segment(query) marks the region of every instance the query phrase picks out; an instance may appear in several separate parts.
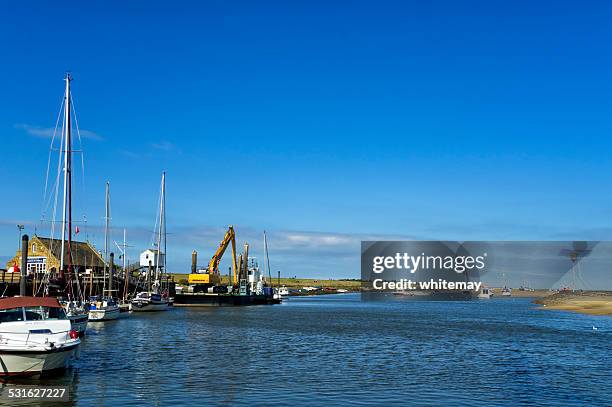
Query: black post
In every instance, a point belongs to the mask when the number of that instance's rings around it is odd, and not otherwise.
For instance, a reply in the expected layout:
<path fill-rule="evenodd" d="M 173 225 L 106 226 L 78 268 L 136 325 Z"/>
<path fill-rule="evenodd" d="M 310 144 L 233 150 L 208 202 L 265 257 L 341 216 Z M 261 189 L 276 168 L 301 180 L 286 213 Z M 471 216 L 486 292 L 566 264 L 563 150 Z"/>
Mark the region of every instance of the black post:
<path fill-rule="evenodd" d="M 151 279 L 152 267 L 152 263 L 149 259 L 147 274 L 147 291 L 150 292 L 151 292 Z"/>
<path fill-rule="evenodd" d="M 196 273 L 197 269 L 197 251 L 195 250 L 193 250 L 192 254 L 191 269 L 191 273 L 194 274 Z"/>
<path fill-rule="evenodd" d="M 110 265 L 110 270 L 108 278 L 108 296 L 112 298 L 113 282 L 113 276 L 115 267 L 114 266 L 114 254 L 112 251 L 110 254 L 110 261 L 109 259 Z"/>
<path fill-rule="evenodd" d="M 278 274 L 278 288 L 280 288 L 280 273 L 281 273 L 279 269 Z"/>
<path fill-rule="evenodd" d="M 21 247 L 22 252 L 21 259 L 21 264 L 20 287 L 20 296 L 26 296 L 26 288 L 27 268 L 28 248 L 29 238 L 27 234 L 22 236 Z"/>

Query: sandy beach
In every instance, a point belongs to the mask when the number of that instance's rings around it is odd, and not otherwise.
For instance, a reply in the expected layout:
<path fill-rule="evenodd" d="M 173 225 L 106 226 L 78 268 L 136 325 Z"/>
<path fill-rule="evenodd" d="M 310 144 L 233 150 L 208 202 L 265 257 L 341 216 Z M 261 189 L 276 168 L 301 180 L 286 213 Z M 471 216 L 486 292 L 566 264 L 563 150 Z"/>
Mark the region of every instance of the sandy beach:
<path fill-rule="evenodd" d="M 587 291 L 583 292 L 561 292 L 535 300 L 534 303 L 542 305 L 543 309 L 560 310 L 582 313 L 592 315 L 612 315 L 612 292 L 602 291 Z"/>

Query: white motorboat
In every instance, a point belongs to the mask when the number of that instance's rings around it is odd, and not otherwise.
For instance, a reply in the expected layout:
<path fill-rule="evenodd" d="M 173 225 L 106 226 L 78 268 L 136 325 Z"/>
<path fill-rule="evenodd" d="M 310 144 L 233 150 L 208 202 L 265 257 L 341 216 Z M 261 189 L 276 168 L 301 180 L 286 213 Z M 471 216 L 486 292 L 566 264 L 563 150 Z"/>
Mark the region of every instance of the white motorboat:
<path fill-rule="evenodd" d="M 9 297 L 0 300 L 0 376 L 32 376 L 59 370 L 66 368 L 71 359 L 78 356 L 80 341 L 77 331 L 72 328 L 64 309 L 55 297 Z"/>
<path fill-rule="evenodd" d="M 274 298 L 277 299 L 286 299 L 289 295 L 289 289 L 284 285 L 282 285 L 282 286 L 275 289 Z"/>
<path fill-rule="evenodd" d="M 492 290 L 487 287 L 482 287 L 478 294 L 477 298 L 482 299 L 490 299 L 493 295 L 493 294 Z"/>
<path fill-rule="evenodd" d="M 507 287 L 508 286 L 504 286 L 503 290 L 502 288 L 501 296 L 511 296 L 512 294 L 512 289 Z"/>
<path fill-rule="evenodd" d="M 90 300 L 89 321 L 105 321 L 114 320 L 118 318 L 120 314 L 120 309 L 115 299 L 111 297 L 92 297 Z"/>
<path fill-rule="evenodd" d="M 168 299 L 160 294 L 145 292 L 139 292 L 131 302 L 132 312 L 141 312 L 160 311 L 167 310 L 169 306 L 169 302 Z"/>
<path fill-rule="evenodd" d="M 289 289 L 284 285 L 280 287 L 278 291 L 282 298 L 283 297 L 288 297 L 289 295 Z"/>

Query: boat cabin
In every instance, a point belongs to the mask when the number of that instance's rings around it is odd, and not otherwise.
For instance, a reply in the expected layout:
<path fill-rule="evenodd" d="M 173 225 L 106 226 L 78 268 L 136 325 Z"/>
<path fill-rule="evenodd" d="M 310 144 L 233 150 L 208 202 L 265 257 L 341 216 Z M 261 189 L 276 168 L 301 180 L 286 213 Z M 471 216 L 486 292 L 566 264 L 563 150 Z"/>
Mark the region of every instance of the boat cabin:
<path fill-rule="evenodd" d="M 12 297 L 8 298 L 0 299 L 0 323 L 10 322 L 43 320 L 58 319 L 66 319 L 65 311 L 56 298 L 50 297 Z"/>

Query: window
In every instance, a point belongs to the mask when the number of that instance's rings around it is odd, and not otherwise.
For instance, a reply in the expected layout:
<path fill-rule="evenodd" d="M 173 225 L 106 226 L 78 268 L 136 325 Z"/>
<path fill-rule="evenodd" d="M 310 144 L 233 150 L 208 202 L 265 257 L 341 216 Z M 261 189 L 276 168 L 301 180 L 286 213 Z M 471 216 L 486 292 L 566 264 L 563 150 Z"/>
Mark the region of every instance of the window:
<path fill-rule="evenodd" d="M 37 249 L 37 247 L 35 243 L 33 243 L 32 246 L 32 252 L 35 253 L 36 253 Z"/>
<path fill-rule="evenodd" d="M 65 319 L 66 317 L 64 310 L 62 308 L 52 307 L 47 307 L 40 306 L 36 307 L 25 307 L 26 320 L 30 321 L 33 320 L 61 319 Z"/>
<path fill-rule="evenodd" d="M 19 308 L 14 308 L 10 309 L 0 310 L 0 323 L 7 322 L 23 321 L 24 319 L 24 315 L 23 310 L 20 306 Z"/>

